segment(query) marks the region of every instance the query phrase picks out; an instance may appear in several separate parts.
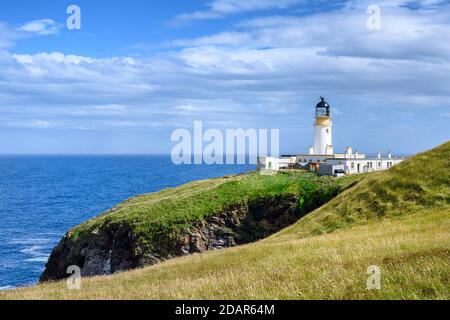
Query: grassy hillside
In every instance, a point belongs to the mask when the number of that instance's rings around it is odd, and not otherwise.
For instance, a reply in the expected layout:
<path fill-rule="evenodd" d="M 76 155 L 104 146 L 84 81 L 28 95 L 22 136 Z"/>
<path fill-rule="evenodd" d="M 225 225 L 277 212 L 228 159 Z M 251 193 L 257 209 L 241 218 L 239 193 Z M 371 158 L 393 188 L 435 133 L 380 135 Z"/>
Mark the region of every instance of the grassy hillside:
<path fill-rule="evenodd" d="M 68 291 L 65 282 L 41 285 L 31 288 L 0 293 L 0 299 L 420 299 L 449 299 L 450 277 L 448 266 L 450 258 L 448 232 L 450 225 L 449 212 L 427 212 L 384 221 L 316 237 L 300 238 L 293 236 L 290 240 L 262 242 L 244 246 L 171 260 L 158 265 L 113 276 L 83 279 L 81 291 Z M 378 264 L 382 269 L 382 291 L 366 291 L 367 267 Z"/>
<path fill-rule="evenodd" d="M 289 237 L 294 232 L 297 236 L 318 235 L 358 224 L 363 224 L 369 221 L 379 221 L 386 218 L 421 212 L 438 211 L 447 212 L 450 207 L 450 141 L 430 151 L 420 154 L 404 162 L 388 171 L 373 174 L 359 182 L 357 186 L 347 191 L 312 214 L 304 218 L 301 222 L 277 235 L 277 237 Z"/>
<path fill-rule="evenodd" d="M 70 233 L 71 240 L 88 237 L 95 229 L 106 228 L 110 225 L 128 225 L 133 231 L 142 243 L 150 241 L 154 235 L 162 233 L 174 236 L 191 224 L 208 218 L 222 212 L 228 208 L 239 204 L 246 205 L 253 200 L 291 194 L 302 196 L 298 205 L 301 211 L 306 213 L 329 200 L 350 185 L 361 178 L 355 177 L 348 177 L 338 180 L 328 177 L 319 177 L 315 175 L 298 171 L 299 172 L 281 173 L 275 176 L 263 176 L 256 172 L 241 175 L 190 183 L 183 186 L 137 197 L 126 201 L 100 216 L 89 221 L 73 229 Z"/>
<path fill-rule="evenodd" d="M 419 299 L 450 299 L 450 293 L 450 189 L 450 142 L 434 150 L 417 156 L 386 172 L 368 175 L 357 184 L 291 227 L 267 239 L 249 245 L 176 259 L 147 268 L 107 277 L 84 279 L 80 291 L 68 291 L 64 282 L 41 285 L 35 287 L 0 293 L 2 299 L 181 299 Z M 370 291 L 366 289 L 367 268 L 372 265 L 378 265 L 382 271 L 382 290 Z M 263 177 L 277 181 L 290 178 L 282 175 L 278 177 Z"/>

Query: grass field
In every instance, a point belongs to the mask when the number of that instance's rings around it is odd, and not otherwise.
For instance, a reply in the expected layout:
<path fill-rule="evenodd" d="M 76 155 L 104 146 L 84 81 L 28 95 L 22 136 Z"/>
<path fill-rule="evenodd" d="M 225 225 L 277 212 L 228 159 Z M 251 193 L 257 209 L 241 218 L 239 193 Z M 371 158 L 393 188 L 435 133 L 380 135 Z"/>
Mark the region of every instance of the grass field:
<path fill-rule="evenodd" d="M 80 242 L 87 241 L 91 233 L 111 225 L 127 225 L 137 237 L 142 244 L 153 243 L 155 235 L 164 234 L 171 238 L 182 236 L 182 231 L 199 221 L 204 220 L 225 211 L 232 206 L 241 205 L 247 205 L 255 200 L 287 195 L 293 195 L 300 196 L 298 207 L 305 214 L 325 203 L 362 178 L 356 176 L 339 179 L 328 177 L 318 177 L 317 175 L 300 171 L 293 171 L 288 173 L 281 172 L 275 176 L 264 176 L 256 172 L 246 174 L 190 183 L 177 188 L 173 188 L 150 194 L 139 196 L 124 202 L 98 217 L 76 227 L 69 232 L 70 240 Z"/>
<path fill-rule="evenodd" d="M 171 260 L 155 266 L 106 277 L 83 279 L 81 290 L 68 290 L 64 282 L 47 284 L 0 293 L 0 299 L 450 299 L 450 142 L 431 151 L 421 154 L 386 172 L 368 175 L 355 185 L 292 226 L 269 238 L 249 245 Z M 374 264 L 381 269 L 381 290 L 367 290 L 366 283 L 368 278 L 367 269 Z"/>

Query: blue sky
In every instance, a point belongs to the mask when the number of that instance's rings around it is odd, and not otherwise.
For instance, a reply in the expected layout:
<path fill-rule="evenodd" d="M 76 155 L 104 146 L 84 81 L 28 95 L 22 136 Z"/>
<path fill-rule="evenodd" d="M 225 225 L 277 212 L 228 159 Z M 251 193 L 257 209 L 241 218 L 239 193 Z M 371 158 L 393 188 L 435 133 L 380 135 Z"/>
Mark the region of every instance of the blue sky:
<path fill-rule="evenodd" d="M 203 120 L 206 128 L 280 129 L 282 153 L 305 153 L 311 143 L 314 106 L 323 94 L 333 107 L 335 148 L 340 152 L 348 145 L 367 153 L 392 150 L 397 153 L 411 154 L 450 140 L 450 2 L 441 0 L 371 0 L 312 1 L 300 0 L 173 0 L 159 1 L 137 0 L 121 1 L 3 0 L 0 4 L 0 154 L 99 154 L 171 153 L 170 135 L 176 128 L 191 128 L 194 121 Z M 81 6 L 82 30 L 66 29 L 66 8 L 73 4 Z M 369 30 L 366 25 L 368 6 L 374 4 L 381 8 L 381 30 Z"/>

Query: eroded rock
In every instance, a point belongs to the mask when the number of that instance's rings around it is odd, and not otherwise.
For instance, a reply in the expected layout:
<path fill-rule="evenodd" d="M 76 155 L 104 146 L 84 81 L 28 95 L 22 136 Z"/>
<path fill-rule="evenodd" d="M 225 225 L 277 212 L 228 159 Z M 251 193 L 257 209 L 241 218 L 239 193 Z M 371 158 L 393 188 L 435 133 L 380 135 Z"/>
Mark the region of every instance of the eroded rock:
<path fill-rule="evenodd" d="M 152 239 L 146 239 L 147 244 L 143 244 L 133 232 L 132 228 L 126 225 L 108 225 L 93 232 L 86 238 L 75 240 L 68 233 L 54 249 L 47 264 L 46 269 L 40 278 L 41 282 L 64 279 L 69 276 L 66 271 L 69 266 L 75 265 L 81 268 L 83 276 L 106 275 L 159 263 L 170 258 L 204 252 L 208 250 L 217 250 L 253 242 L 267 237 L 293 224 L 301 218 L 301 214 L 297 207 L 298 198 L 292 195 L 287 195 L 253 201 L 247 205 L 236 205 L 208 219 L 196 222 L 175 238 L 170 237 L 163 233 L 153 235 Z"/>

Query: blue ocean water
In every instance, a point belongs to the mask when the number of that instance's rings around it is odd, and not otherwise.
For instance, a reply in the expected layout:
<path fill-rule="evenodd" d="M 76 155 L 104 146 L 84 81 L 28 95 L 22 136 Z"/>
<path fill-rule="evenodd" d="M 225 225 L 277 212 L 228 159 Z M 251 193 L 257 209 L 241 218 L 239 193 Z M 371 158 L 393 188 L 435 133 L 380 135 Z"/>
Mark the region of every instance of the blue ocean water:
<path fill-rule="evenodd" d="M 0 290 L 36 283 L 54 246 L 68 230 L 80 223 L 94 217 L 118 203 L 137 195 L 180 185 L 194 180 L 205 179 L 254 170 L 254 166 L 246 165 L 223 166 L 219 165 L 210 166 L 204 165 L 174 166 L 169 156 L 0 156 Z"/>

